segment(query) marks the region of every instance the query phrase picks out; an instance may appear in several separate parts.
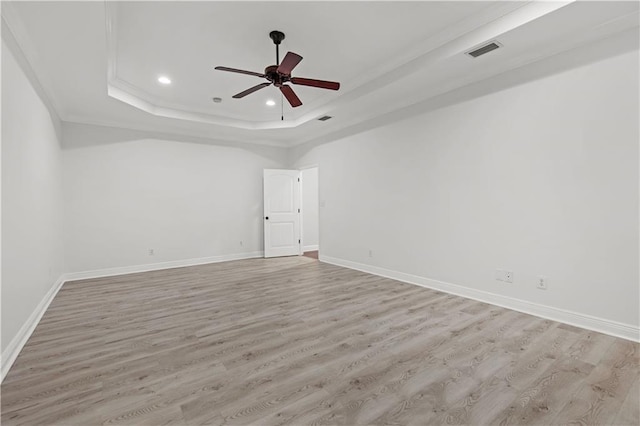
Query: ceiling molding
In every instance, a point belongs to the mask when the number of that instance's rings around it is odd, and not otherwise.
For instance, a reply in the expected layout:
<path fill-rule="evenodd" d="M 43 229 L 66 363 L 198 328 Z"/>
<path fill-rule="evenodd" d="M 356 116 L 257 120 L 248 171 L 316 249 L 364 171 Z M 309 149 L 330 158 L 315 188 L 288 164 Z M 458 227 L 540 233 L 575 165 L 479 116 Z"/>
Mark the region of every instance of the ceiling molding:
<path fill-rule="evenodd" d="M 255 122 L 232 117 L 215 115 L 193 110 L 181 105 L 171 104 L 156 98 L 118 76 L 117 54 L 118 50 L 117 32 L 118 28 L 118 1 L 105 1 L 105 27 L 107 43 L 107 92 L 109 96 L 153 115 L 184 120 L 251 130 L 262 129 L 289 128 L 296 127 L 305 122 L 298 120 L 259 122 Z"/>
<path fill-rule="evenodd" d="M 343 79 L 343 89 L 336 98 L 321 96 L 304 105 L 311 110 L 287 121 L 247 121 L 237 117 L 212 115 L 210 111 L 169 104 L 153 94 L 154 86 L 148 86 L 149 94 L 118 76 L 118 21 L 114 15 L 118 6 L 110 2 L 99 4 L 92 10 L 90 35 L 93 44 L 84 44 L 83 48 L 93 49 L 91 95 L 97 107 L 84 110 L 77 97 L 70 103 L 58 103 L 55 97 L 69 102 L 68 93 L 75 94 L 75 87 L 67 82 L 66 89 L 55 90 L 51 83 L 62 75 L 54 54 L 42 46 L 52 46 L 42 34 L 59 34 L 55 26 L 45 23 L 45 16 L 36 7 L 26 8 L 33 15 L 25 14 L 19 4 L 3 3 L 3 17 L 10 25 L 3 25 L 3 38 L 14 44 L 32 70 L 34 89 L 38 87 L 54 112 L 63 121 L 126 129 L 159 134 L 174 139 L 181 135 L 218 144 L 229 143 L 265 145 L 287 148 L 327 139 L 339 135 L 343 129 L 362 129 L 377 127 L 378 123 L 401 120 L 411 110 L 425 104 L 430 105 L 450 92 L 458 93 L 466 87 L 512 70 L 524 67 L 569 49 L 573 49 L 638 25 L 638 11 L 629 14 L 630 7 L 601 5 L 595 9 L 586 7 L 587 2 L 536 2 L 495 3 L 453 24 L 425 39 L 401 47 L 392 59 L 380 61 L 380 65 L 358 72 L 358 67 L 352 68 L 359 84 L 350 79 Z M 479 59 L 468 58 L 463 52 L 494 38 L 505 42 L 506 47 L 495 56 Z M 82 59 L 64 44 L 76 33 L 70 33 L 65 37 L 53 37 L 60 45 L 61 52 L 78 63 Z M 137 66 L 136 56 L 124 56 L 121 50 L 119 58 L 131 68 Z M 315 121 L 321 115 L 332 115 L 334 119 L 325 123 Z M 59 72 L 50 75 L 46 65 Z M 73 9 L 67 9 L 67 16 L 73 16 Z M 70 109 L 61 112 L 59 105 Z M 26 28 L 34 32 L 29 38 Z M 145 80 L 140 80 L 141 87 L 145 87 Z M 553 35 L 544 36 L 549 29 Z M 46 31 L 38 32 L 43 25 Z M 105 79 L 109 83 L 104 90 Z"/>
<path fill-rule="evenodd" d="M 384 110 L 379 110 L 371 114 L 345 122 L 344 128 L 360 128 L 363 122 L 373 125 L 374 121 L 382 119 L 388 125 L 385 116 L 396 117 L 394 121 L 400 120 L 412 108 L 426 103 L 455 91 L 462 90 L 466 87 L 472 88 L 475 83 L 479 84 L 498 75 L 503 75 L 546 59 L 551 60 L 557 56 L 575 49 L 583 48 L 598 40 L 607 40 L 622 34 L 638 26 L 640 12 L 632 12 L 603 23 L 597 24 L 588 31 L 568 40 L 552 45 L 542 50 L 533 51 L 529 54 L 510 61 L 501 70 L 498 74 L 490 70 L 471 76 L 465 76 L 450 81 L 425 97 L 421 94 L 404 99 L 400 102 L 388 105 Z M 319 140 L 324 140 L 327 135 L 311 135 L 307 137 L 289 145 L 294 146 L 302 145 Z M 341 132 L 338 130 L 329 134 Z M 400 116 L 397 112 L 403 112 Z"/>
<path fill-rule="evenodd" d="M 201 132 L 171 132 L 159 131 L 152 126 L 132 125 L 102 120 L 93 120 L 86 117 L 72 117 L 62 124 L 97 126 L 120 130 L 128 130 L 142 132 L 144 137 L 168 140 L 204 142 L 220 145 L 246 144 L 261 145 L 284 149 L 305 149 L 380 127 L 392 124 L 415 116 L 482 96 L 528 81 L 557 73 L 575 66 L 579 66 L 639 48 L 636 25 L 629 26 L 629 22 L 637 21 L 638 14 L 634 13 L 610 22 L 606 26 L 610 36 L 598 41 L 596 45 L 591 45 L 591 39 L 585 39 L 581 46 L 572 46 L 566 49 L 559 49 L 555 54 L 546 56 L 514 66 L 507 70 L 480 80 L 473 81 L 453 89 L 447 87 L 438 94 L 403 107 L 393 108 L 380 114 L 351 122 L 340 128 L 319 136 L 315 135 L 303 141 L 292 143 L 279 143 L 265 140 L 239 141 L 212 138 Z M 627 27 L 618 31 L 613 30 L 613 26 L 627 21 Z M 526 71 L 522 72 L 522 67 L 526 67 Z M 598 37 L 593 33 L 592 38 Z"/>
<path fill-rule="evenodd" d="M 416 58 L 406 65 L 406 75 L 416 72 L 436 62 L 455 55 L 461 54 L 485 42 L 496 38 L 505 33 L 568 5 L 575 1 L 561 2 L 528 3 L 528 7 L 521 7 L 496 19 L 489 25 L 480 26 L 458 37 L 423 55 Z M 393 114 L 397 111 L 405 111 L 415 105 L 427 102 L 431 99 L 479 81 L 492 77 L 496 73 L 490 70 L 480 74 L 476 74 L 449 80 L 446 84 L 426 96 L 422 93 L 409 97 L 366 115 L 343 123 L 345 127 L 359 127 L 363 123 L 370 123 L 389 114 Z M 577 46 L 574 42 L 556 45 L 540 52 L 535 52 L 531 55 L 515 59 L 501 72 L 507 72 L 537 61 L 551 55 L 557 54 Z M 310 135 L 299 140 L 289 146 L 302 145 L 319 139 L 323 139 L 325 135 Z M 360 97 L 370 93 L 371 87 L 376 85 L 377 79 L 358 88 L 361 92 Z M 629 27 L 615 27 L 611 25 L 607 28 L 610 33 L 622 32 Z M 594 33 L 592 39 L 601 36 Z M 385 79 L 386 75 L 379 78 Z"/>
<path fill-rule="evenodd" d="M 250 140 L 243 138 L 242 140 L 229 138 L 222 139 L 209 136 L 210 132 L 188 130 L 184 130 L 174 132 L 170 131 L 160 131 L 154 126 L 149 125 L 125 123 L 109 120 L 99 119 L 78 115 L 69 115 L 64 121 L 64 123 L 79 124 L 137 131 L 146 132 L 150 135 L 163 135 L 174 140 L 179 140 L 180 137 L 195 138 L 202 140 L 206 140 L 211 143 L 225 145 L 230 143 L 245 144 L 249 144 L 261 146 L 267 146 L 279 148 L 288 148 L 291 144 L 264 139 L 254 139 Z"/>
<path fill-rule="evenodd" d="M 640 45 L 638 28 L 636 26 L 618 31 L 604 39 L 600 39 L 594 43 L 587 41 L 580 46 L 570 48 L 521 66 L 512 68 L 478 81 L 474 81 L 452 90 L 444 90 L 439 94 L 412 104 L 402 108 L 398 108 L 378 116 L 352 122 L 330 133 L 311 138 L 304 142 L 291 145 L 290 148 L 296 150 L 309 150 L 317 146 L 398 122 L 439 109 L 452 106 L 538 79 L 547 77 L 577 67 L 583 66 L 597 61 L 627 53 L 638 49 Z"/>
<path fill-rule="evenodd" d="M 569 0 L 560 2 L 532 2 L 497 4 L 482 13 L 469 17 L 428 39 L 403 55 L 400 61 L 381 66 L 358 76 L 359 85 L 349 81 L 341 87 L 354 87 L 350 90 L 341 92 L 339 97 L 331 101 L 321 101 L 316 105 L 310 104 L 312 110 L 295 119 L 284 121 L 251 121 L 231 116 L 215 115 L 180 105 L 171 104 L 155 97 L 119 77 L 117 61 L 118 45 L 118 3 L 113 1 L 105 1 L 105 26 L 107 41 L 107 87 L 109 96 L 156 116 L 250 130 L 294 128 L 313 120 L 389 84 L 439 60 L 457 54 L 485 41 L 553 12 L 571 3 L 576 0 Z"/>
<path fill-rule="evenodd" d="M 224 140 L 196 135 L 189 135 L 160 131 L 142 126 L 133 126 L 112 125 L 71 121 L 62 122 L 63 136 L 62 141 L 63 149 L 73 149 L 103 144 L 104 139 L 109 139 L 113 142 L 118 142 L 147 139 L 155 139 L 180 142 L 186 142 L 229 147 L 251 150 L 284 150 L 289 148 L 281 145 Z M 113 139 L 114 134 L 120 136 L 119 140 Z"/>
<path fill-rule="evenodd" d="M 38 60 L 38 55 L 27 33 L 21 20 L 10 2 L 3 2 L 1 10 L 1 35 L 2 39 L 13 54 L 28 80 L 47 109 L 51 117 L 54 127 L 59 138 L 61 134 L 61 123 L 64 119 L 63 110 L 60 102 L 56 99 L 54 91 L 50 90 L 52 86 L 45 72 L 43 72 Z"/>

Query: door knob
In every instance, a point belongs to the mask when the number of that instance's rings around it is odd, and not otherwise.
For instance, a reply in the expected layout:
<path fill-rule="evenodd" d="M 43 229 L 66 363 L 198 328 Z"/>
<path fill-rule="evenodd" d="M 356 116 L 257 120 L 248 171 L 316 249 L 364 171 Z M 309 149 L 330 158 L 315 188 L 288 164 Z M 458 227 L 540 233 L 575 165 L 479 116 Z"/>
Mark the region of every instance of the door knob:
<path fill-rule="evenodd" d="M 269 219 L 268 215 L 266 218 L 265 216 L 265 220 L 268 220 Z"/>

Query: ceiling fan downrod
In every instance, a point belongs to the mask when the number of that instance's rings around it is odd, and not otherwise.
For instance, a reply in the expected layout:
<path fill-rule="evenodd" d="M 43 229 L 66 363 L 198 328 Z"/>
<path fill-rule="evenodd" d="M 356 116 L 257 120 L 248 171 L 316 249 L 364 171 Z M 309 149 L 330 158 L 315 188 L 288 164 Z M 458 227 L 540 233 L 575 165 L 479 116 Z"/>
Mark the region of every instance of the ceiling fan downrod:
<path fill-rule="evenodd" d="M 285 34 L 284 33 L 280 31 L 275 30 L 270 32 L 269 36 L 273 41 L 276 46 L 276 65 L 280 65 L 279 56 L 279 46 L 281 43 L 285 38 Z"/>

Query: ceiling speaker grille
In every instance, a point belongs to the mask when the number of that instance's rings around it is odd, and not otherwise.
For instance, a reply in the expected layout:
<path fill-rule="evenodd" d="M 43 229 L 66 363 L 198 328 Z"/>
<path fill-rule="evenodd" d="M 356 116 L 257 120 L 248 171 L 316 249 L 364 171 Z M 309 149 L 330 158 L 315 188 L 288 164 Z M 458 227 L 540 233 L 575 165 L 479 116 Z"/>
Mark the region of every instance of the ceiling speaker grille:
<path fill-rule="evenodd" d="M 469 52 L 467 52 L 468 55 L 473 57 L 476 58 L 483 55 L 488 53 L 501 47 L 501 46 L 502 45 L 497 42 L 493 41 Z"/>
<path fill-rule="evenodd" d="M 323 116 L 317 119 L 320 121 L 326 121 L 332 118 L 331 116 L 326 115 L 324 116 Z"/>

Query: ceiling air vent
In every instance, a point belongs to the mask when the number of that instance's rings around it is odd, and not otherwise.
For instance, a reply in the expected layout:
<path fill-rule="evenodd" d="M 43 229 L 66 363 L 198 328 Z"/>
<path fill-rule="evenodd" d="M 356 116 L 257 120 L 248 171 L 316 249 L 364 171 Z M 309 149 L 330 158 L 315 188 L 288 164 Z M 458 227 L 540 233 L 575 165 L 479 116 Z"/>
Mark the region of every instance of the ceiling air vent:
<path fill-rule="evenodd" d="M 326 121 L 332 118 L 331 116 L 326 115 L 324 116 L 323 116 L 317 119 L 320 121 Z"/>
<path fill-rule="evenodd" d="M 466 54 L 475 58 L 481 56 L 499 48 L 503 46 L 502 45 L 495 41 L 493 41 L 480 47 L 466 53 Z"/>

